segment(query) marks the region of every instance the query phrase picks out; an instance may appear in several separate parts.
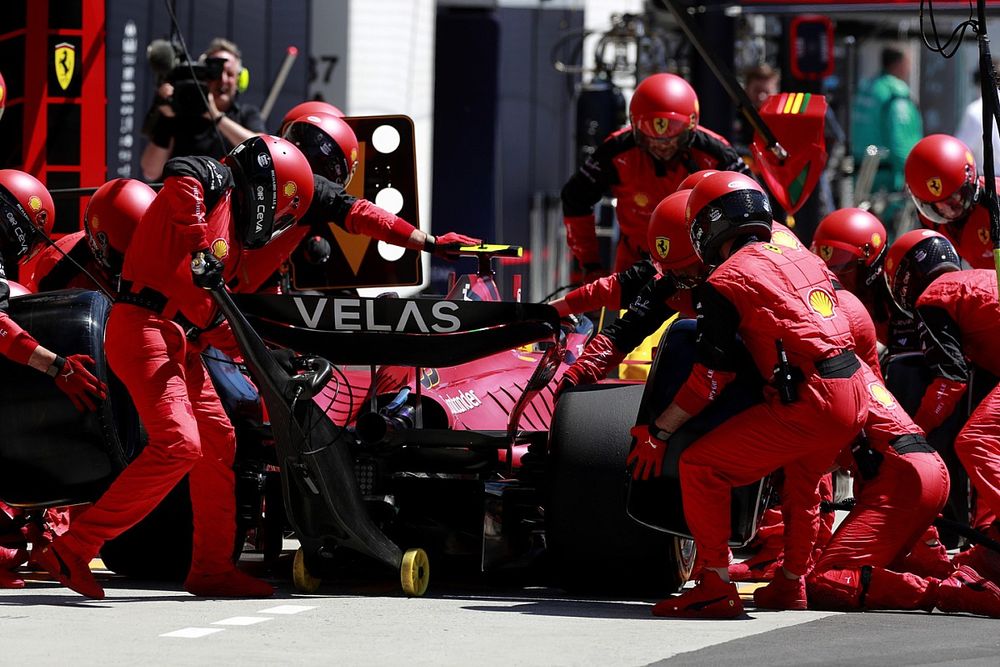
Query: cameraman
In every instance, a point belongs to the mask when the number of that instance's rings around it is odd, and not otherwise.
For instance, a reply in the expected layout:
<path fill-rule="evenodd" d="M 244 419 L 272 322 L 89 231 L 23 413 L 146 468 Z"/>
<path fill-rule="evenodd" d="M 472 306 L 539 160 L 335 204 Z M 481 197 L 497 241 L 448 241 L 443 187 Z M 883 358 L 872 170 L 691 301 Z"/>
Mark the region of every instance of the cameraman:
<path fill-rule="evenodd" d="M 144 133 L 150 140 L 143 152 L 140 163 L 144 177 L 150 181 L 160 180 L 165 162 L 173 157 L 200 155 L 220 158 L 228 153 L 234 146 L 251 137 L 266 132 L 258 107 L 236 103 L 238 78 L 242 68 L 240 48 L 225 38 L 214 38 L 200 59 L 203 63 L 212 57 L 223 60 L 221 77 L 207 82 L 207 110 L 201 113 L 192 113 L 171 103 L 175 91 L 172 82 L 160 83 L 154 105 L 147 115 Z M 220 144 L 219 135 L 224 139 Z"/>

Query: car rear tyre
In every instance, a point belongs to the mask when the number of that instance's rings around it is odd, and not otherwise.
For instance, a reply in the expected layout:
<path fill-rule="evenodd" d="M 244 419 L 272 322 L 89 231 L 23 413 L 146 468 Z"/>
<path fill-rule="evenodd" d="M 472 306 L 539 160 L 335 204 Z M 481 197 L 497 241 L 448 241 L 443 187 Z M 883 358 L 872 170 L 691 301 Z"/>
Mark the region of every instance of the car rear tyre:
<path fill-rule="evenodd" d="M 664 595 L 678 590 L 690 576 L 694 558 L 693 543 L 637 524 L 626 515 L 627 485 L 626 458 L 630 443 L 629 431 L 634 422 L 643 392 L 643 385 L 593 385 L 567 391 L 560 397 L 552 422 L 550 440 L 550 473 L 546 511 L 546 542 L 555 583 L 570 592 L 588 594 Z"/>

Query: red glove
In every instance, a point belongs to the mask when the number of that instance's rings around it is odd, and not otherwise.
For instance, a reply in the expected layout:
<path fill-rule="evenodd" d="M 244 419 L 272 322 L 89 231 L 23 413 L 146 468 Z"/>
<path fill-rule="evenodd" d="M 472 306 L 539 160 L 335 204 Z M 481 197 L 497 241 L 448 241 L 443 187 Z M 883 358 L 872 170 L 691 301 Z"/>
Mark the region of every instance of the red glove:
<path fill-rule="evenodd" d="M 84 364 L 95 365 L 94 359 L 88 355 L 74 354 L 67 357 L 57 357 L 53 364 L 58 370 L 55 379 L 56 386 L 68 396 L 76 408 L 81 411 L 86 410 L 94 411 L 98 408 L 95 399 L 103 400 L 107 395 L 106 385 L 90 372 Z"/>
<path fill-rule="evenodd" d="M 557 396 L 570 387 L 593 383 L 605 377 L 610 369 L 621 362 L 625 354 L 618 349 L 607 335 L 602 333 L 596 335 L 587 345 L 583 352 L 577 359 L 564 373 L 559 381 L 556 390 Z"/>
<path fill-rule="evenodd" d="M 449 232 L 439 236 L 428 235 L 425 242 L 424 250 L 436 256 L 454 260 L 457 257 L 459 249 L 464 246 L 472 246 L 481 245 L 482 240 L 453 232 Z"/>
<path fill-rule="evenodd" d="M 648 425 L 635 425 L 630 432 L 635 441 L 635 445 L 626 460 L 627 465 L 635 465 L 632 475 L 635 480 L 644 480 L 649 479 L 651 475 L 658 478 L 662 473 L 663 461 L 668 442 L 653 435 Z"/>

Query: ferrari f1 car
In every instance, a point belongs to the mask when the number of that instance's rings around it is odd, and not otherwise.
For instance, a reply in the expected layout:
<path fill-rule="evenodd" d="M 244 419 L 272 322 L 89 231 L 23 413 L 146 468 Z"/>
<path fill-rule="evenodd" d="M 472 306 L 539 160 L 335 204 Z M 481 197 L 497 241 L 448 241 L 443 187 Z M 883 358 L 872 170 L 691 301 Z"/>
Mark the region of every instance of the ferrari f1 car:
<path fill-rule="evenodd" d="M 555 310 L 548 305 L 500 301 L 489 260 L 507 247 L 469 248 L 480 261 L 480 271 L 458 281 L 447 299 L 355 298 L 311 294 L 231 296 L 220 290 L 214 292 L 240 341 L 254 385 L 221 356 L 205 360 L 238 432 L 238 501 L 244 528 L 254 528 L 265 549 L 280 549 L 282 533 L 290 527 L 302 545 L 292 570 L 296 588 L 311 592 L 350 555 L 400 571 L 404 591 L 418 595 L 426 587 L 430 558 L 474 563 L 485 572 L 527 563 L 543 566 L 557 584 L 576 592 L 658 594 L 677 589 L 689 577 L 694 555 L 680 506 L 675 459 L 661 480 L 631 483 L 625 466 L 630 427 L 662 409 L 688 372 L 693 342 L 691 321 L 674 324 L 660 347 L 647 385 L 613 382 L 568 391 L 556 403 L 553 388 L 564 368 L 565 338 Z M 87 352 L 97 360 L 98 376 L 112 381 L 110 397 L 98 413 L 77 414 L 57 390 L 25 370 L 6 364 L 0 440 L 0 500 L 27 510 L 93 501 L 142 446 L 141 430 L 124 390 L 108 372 L 101 347 L 108 302 L 95 292 L 70 291 L 14 298 L 12 312 L 48 347 L 60 353 Z M 134 576 L 183 576 L 190 553 L 190 507 L 180 486 L 150 518 L 105 547 L 102 553 L 109 568 Z M 752 386 L 736 383 L 705 413 L 675 437 L 686 442 L 759 397 Z M 750 540 L 768 487 L 764 481 L 734 493 L 733 545 Z M 292 366 L 279 365 L 262 341 L 296 350 L 301 355 Z M 268 424 L 261 419 L 255 384 L 267 405 Z M 336 372 L 327 361 L 348 367 Z"/>

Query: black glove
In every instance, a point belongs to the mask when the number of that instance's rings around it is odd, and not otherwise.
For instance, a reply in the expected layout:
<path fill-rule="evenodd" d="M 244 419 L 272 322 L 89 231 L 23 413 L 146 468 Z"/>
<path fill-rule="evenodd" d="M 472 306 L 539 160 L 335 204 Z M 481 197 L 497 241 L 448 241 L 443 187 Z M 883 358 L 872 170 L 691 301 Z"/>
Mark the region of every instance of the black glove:
<path fill-rule="evenodd" d="M 318 235 L 314 235 L 303 244 L 304 250 L 304 257 L 309 264 L 318 265 L 326 263 L 330 258 L 332 251 L 330 243 L 324 238 Z"/>
<path fill-rule="evenodd" d="M 193 282 L 197 286 L 206 289 L 211 289 L 221 286 L 224 282 L 223 274 L 224 266 L 223 262 L 214 255 L 208 247 L 193 253 L 191 266 Z"/>
<path fill-rule="evenodd" d="M 271 356 L 278 365 L 290 375 L 295 375 L 297 371 L 294 364 L 294 361 L 297 355 L 294 351 L 288 348 L 278 348 L 270 350 Z"/>

